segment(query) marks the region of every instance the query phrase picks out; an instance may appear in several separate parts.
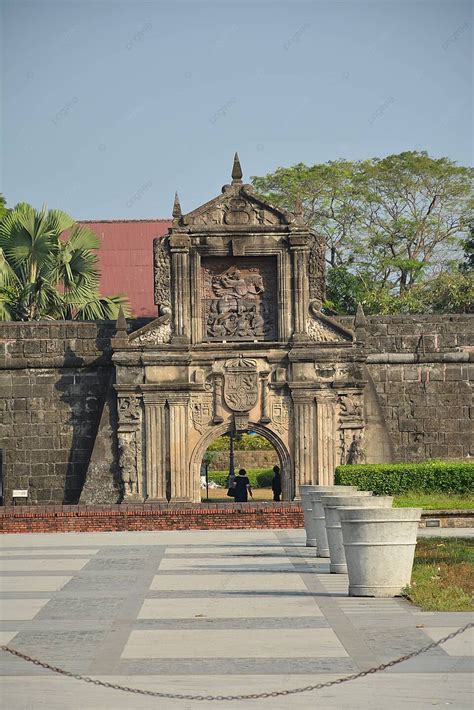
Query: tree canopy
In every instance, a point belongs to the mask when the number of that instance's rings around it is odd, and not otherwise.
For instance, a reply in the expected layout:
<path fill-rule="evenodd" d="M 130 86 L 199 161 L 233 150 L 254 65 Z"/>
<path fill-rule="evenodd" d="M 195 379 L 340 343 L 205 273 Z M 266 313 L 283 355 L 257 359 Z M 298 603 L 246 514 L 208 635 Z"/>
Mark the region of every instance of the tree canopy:
<path fill-rule="evenodd" d="M 97 250 L 100 244 L 96 234 L 60 210 L 48 210 L 45 205 L 41 210 L 36 210 L 29 204 L 21 203 L 5 213 L 0 222 L 0 320 L 76 319 L 81 320 L 112 319 L 117 318 L 120 305 L 125 305 L 125 298 L 121 296 L 104 297 L 99 294 L 99 276 Z"/>
<path fill-rule="evenodd" d="M 470 311 L 474 297 L 473 273 L 471 268 L 460 269 L 462 246 L 468 247 L 466 240 L 474 202 L 472 188 L 473 170 L 458 165 L 446 158 L 433 159 L 425 152 L 412 152 L 361 161 L 334 161 L 309 167 L 301 163 L 289 168 L 279 168 L 267 176 L 251 178 L 256 190 L 271 202 L 290 210 L 294 209 L 296 201 L 301 200 L 307 223 L 312 230 L 325 238 L 327 247 L 326 259 L 328 264 L 326 309 L 342 313 L 353 313 L 359 300 L 368 313 Z"/>

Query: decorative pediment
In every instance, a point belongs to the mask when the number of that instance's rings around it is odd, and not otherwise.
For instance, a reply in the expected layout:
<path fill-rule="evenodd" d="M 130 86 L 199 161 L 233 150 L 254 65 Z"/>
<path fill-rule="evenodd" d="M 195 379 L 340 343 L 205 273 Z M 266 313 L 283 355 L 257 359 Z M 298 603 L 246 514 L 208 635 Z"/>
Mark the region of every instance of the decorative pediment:
<path fill-rule="evenodd" d="M 241 179 L 242 173 L 239 160 L 236 153 L 232 175 L 232 184 L 225 185 L 222 189 L 222 194 L 187 214 L 182 214 L 178 199 L 176 196 L 173 211 L 173 227 L 186 227 L 201 231 L 214 230 L 221 228 L 236 230 L 252 227 L 272 227 L 291 224 L 297 221 L 298 217 L 268 203 L 254 194 L 252 185 L 243 184 Z"/>
<path fill-rule="evenodd" d="M 343 343 L 352 342 L 354 339 L 352 331 L 346 328 L 333 319 L 320 312 L 310 308 L 310 314 L 307 320 L 307 331 L 310 338 L 313 342 L 328 343 Z"/>
<path fill-rule="evenodd" d="M 132 333 L 129 337 L 129 343 L 132 345 L 140 345 L 153 346 L 165 344 L 171 342 L 171 320 L 169 315 L 165 315 L 154 320 L 142 328 Z"/>
<path fill-rule="evenodd" d="M 179 225 L 192 227 L 205 228 L 223 227 L 228 228 L 246 228 L 254 226 L 275 226 L 286 225 L 291 222 L 291 216 L 287 213 L 272 206 L 252 194 L 250 185 L 241 186 L 225 185 L 223 194 L 206 203 L 195 210 L 182 216 L 178 221 Z"/>

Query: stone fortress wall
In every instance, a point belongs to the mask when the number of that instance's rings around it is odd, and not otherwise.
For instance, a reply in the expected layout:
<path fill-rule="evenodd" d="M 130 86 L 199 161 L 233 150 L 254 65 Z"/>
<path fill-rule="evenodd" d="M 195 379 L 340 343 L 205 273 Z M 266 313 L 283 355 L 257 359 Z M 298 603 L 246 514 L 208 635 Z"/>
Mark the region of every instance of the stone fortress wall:
<path fill-rule="evenodd" d="M 114 368 L 111 358 L 111 339 L 115 331 L 115 323 L 0 323 L 0 446 L 3 450 L 4 502 L 11 504 L 13 489 L 29 489 L 28 504 L 115 503 L 121 496 L 116 437 L 116 406 L 113 386 Z M 470 383 L 474 369 L 474 317 L 466 315 L 447 316 L 368 316 L 366 345 L 368 381 L 365 400 L 365 453 L 368 462 L 419 460 L 430 458 L 462 458 L 474 455 L 474 411 Z M 352 327 L 353 317 L 340 317 L 341 324 Z"/>

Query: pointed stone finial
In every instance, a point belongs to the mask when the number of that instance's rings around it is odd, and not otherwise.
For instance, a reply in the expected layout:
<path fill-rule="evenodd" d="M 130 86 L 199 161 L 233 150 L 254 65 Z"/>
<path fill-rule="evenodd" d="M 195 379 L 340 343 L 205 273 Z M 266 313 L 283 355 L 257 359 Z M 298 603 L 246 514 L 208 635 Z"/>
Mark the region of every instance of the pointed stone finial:
<path fill-rule="evenodd" d="M 127 338 L 127 324 L 122 306 L 120 305 L 117 319 L 116 324 L 116 330 L 115 337 L 122 338 Z"/>
<path fill-rule="evenodd" d="M 302 200 L 299 194 L 296 198 L 295 200 L 294 213 L 297 223 L 301 224 L 303 221 L 304 213 Z"/>
<path fill-rule="evenodd" d="M 182 212 L 180 204 L 179 197 L 177 192 L 175 192 L 174 204 L 173 205 L 172 215 L 174 219 L 178 219 L 182 216 Z"/>
<path fill-rule="evenodd" d="M 359 302 L 357 306 L 357 309 L 355 317 L 354 325 L 356 328 L 359 327 L 364 327 L 367 325 L 367 321 L 363 308 L 362 304 Z"/>
<path fill-rule="evenodd" d="M 365 344 L 367 335 L 367 331 L 366 328 L 367 324 L 367 320 L 361 303 L 359 302 L 357 306 L 357 309 L 354 321 L 354 328 L 356 340 L 357 341 L 362 344 Z"/>
<path fill-rule="evenodd" d="M 243 174 L 238 154 L 236 151 L 234 158 L 233 166 L 231 175 L 232 179 L 232 184 L 242 184 L 242 178 Z"/>

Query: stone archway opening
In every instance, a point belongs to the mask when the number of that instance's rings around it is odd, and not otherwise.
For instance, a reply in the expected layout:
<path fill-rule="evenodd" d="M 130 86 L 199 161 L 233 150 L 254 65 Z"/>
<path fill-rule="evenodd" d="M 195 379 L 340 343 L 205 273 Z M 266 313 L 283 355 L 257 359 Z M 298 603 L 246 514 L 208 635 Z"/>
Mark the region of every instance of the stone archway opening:
<path fill-rule="evenodd" d="M 275 465 L 279 466 L 282 476 L 282 493 L 281 500 L 291 500 L 294 494 L 292 461 L 289 452 L 279 437 L 273 432 L 260 424 L 249 422 L 248 429 L 239 432 L 240 444 L 237 438 L 234 447 L 234 466 L 236 474 L 240 468 L 245 468 L 256 482 L 252 487 L 255 491 L 254 501 L 273 501 L 271 486 L 272 470 Z M 209 488 L 209 500 L 220 502 L 232 502 L 232 498 L 226 496 L 229 470 L 231 424 L 223 424 L 204 437 L 195 449 L 191 461 L 191 471 L 199 489 L 200 501 L 206 501 L 206 490 L 203 479 L 206 459 L 209 463 L 210 480 L 218 480 L 221 487 L 217 489 Z M 252 447 L 252 441 L 261 444 L 261 448 Z M 252 466 L 252 459 L 257 463 Z"/>
<path fill-rule="evenodd" d="M 227 498 L 228 479 L 232 471 L 236 474 L 241 468 L 245 469 L 250 480 L 255 501 L 273 501 L 273 494 L 271 486 L 273 475 L 273 466 L 283 467 L 277 450 L 268 438 L 250 429 L 240 431 L 232 435 L 231 431 L 218 437 L 211 442 L 203 457 L 201 479 L 201 501 L 209 500 L 232 502 L 232 498 Z M 208 491 L 205 486 L 205 471 L 206 467 L 209 484 Z"/>

